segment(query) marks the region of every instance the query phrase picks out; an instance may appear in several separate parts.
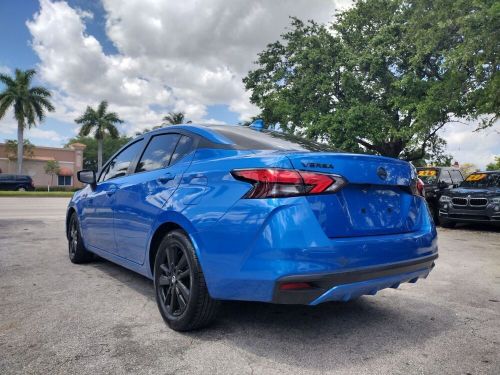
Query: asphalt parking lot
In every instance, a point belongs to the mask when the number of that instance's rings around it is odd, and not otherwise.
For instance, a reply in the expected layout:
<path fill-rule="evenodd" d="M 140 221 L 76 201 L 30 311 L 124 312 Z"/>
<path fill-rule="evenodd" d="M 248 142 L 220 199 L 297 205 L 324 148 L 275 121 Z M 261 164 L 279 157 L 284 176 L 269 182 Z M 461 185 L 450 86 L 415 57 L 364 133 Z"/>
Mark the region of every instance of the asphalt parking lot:
<path fill-rule="evenodd" d="M 81 266 L 69 263 L 64 232 L 64 215 L 67 198 L 0 198 L 0 374 L 87 374 L 116 373 L 157 374 L 271 374 L 282 373 L 317 374 L 326 372 L 352 374 L 500 374 L 500 229 L 465 226 L 453 230 L 439 229 L 440 258 L 429 278 L 416 284 L 405 284 L 397 290 L 388 290 L 347 303 L 328 303 L 317 307 L 297 306 L 280 306 L 252 303 L 225 303 L 216 323 L 203 331 L 181 334 L 166 328 L 157 310 L 151 281 L 103 260 Z"/>

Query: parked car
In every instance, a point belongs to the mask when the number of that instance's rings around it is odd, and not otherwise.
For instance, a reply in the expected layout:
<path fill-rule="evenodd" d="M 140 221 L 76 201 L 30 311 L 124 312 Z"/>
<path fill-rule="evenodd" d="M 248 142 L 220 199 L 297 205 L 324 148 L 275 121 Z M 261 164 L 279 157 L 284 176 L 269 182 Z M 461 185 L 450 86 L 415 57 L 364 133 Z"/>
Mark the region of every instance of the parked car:
<path fill-rule="evenodd" d="M 462 222 L 467 223 L 476 222 L 485 223 L 500 224 L 500 171 L 487 171 L 483 172 L 476 172 L 469 175 L 458 188 L 447 190 L 441 195 L 440 202 L 439 214 L 441 225 L 449 228 L 454 227 L 456 223 Z"/>
<path fill-rule="evenodd" d="M 27 175 L 20 175 L 8 174 L 0 173 L 0 190 L 8 190 L 27 191 L 31 191 L 35 188 L 31 177 Z"/>
<path fill-rule="evenodd" d="M 444 190 L 455 187 L 458 187 L 464 179 L 460 170 L 452 167 L 419 167 L 417 169 L 418 177 L 423 181 L 424 185 L 425 196 L 432 216 L 436 224 L 439 224 L 439 200 Z"/>
<path fill-rule="evenodd" d="M 222 126 L 180 125 L 159 129 L 138 137 L 112 156 L 99 174 L 88 170 L 78 172 L 78 179 L 88 185 L 73 196 L 67 209 L 67 233 L 70 261 L 80 263 L 91 260 L 93 253 L 153 279 L 157 303 L 163 319 L 174 330 L 189 330 L 204 326 L 214 318 L 220 300 L 238 300 L 315 305 L 328 301 L 346 301 L 390 287 L 397 288 L 402 282 L 415 282 L 429 274 L 438 255 L 436 231 L 423 198 L 418 195 L 416 170 L 407 162 L 384 157 L 336 152 L 322 145 L 281 133 L 238 126 Z"/>

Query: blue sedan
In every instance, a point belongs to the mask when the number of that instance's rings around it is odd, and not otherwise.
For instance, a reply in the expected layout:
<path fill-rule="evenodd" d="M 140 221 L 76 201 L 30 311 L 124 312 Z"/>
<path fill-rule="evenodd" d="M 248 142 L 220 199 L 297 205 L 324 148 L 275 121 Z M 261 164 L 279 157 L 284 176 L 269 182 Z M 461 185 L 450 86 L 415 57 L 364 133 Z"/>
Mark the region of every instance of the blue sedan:
<path fill-rule="evenodd" d="M 436 231 L 424 199 L 418 194 L 416 170 L 407 162 L 379 156 L 342 153 L 292 135 L 249 127 L 216 125 L 206 126 L 189 124 L 162 128 L 136 138 L 112 156 L 99 173 L 87 170 L 78 172 L 78 179 L 88 185 L 73 196 L 67 210 L 67 234 L 70 260 L 75 264 L 92 260 L 94 254 L 153 279 L 157 303 L 162 317 L 172 329 L 184 331 L 203 327 L 214 319 L 221 300 L 239 300 L 314 305 L 329 301 L 347 301 L 363 295 L 373 295 L 383 288 L 397 288 L 402 282 L 415 282 L 429 274 L 437 257 Z"/>

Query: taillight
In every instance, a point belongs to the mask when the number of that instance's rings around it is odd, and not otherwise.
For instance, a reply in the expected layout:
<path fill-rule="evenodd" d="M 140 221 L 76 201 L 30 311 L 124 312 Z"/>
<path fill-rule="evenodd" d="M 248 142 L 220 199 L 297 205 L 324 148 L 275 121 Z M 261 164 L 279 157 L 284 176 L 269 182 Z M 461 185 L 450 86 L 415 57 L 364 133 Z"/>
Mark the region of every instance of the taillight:
<path fill-rule="evenodd" d="M 414 195 L 425 197 L 424 187 L 424 183 L 423 182 L 419 177 L 412 179 L 410 186 L 411 193 Z"/>
<path fill-rule="evenodd" d="M 328 193 L 334 193 L 340 190 L 347 182 L 341 176 L 305 171 L 301 171 L 290 169 L 267 168 L 265 169 L 249 169 L 233 170 L 231 173 L 233 177 L 239 180 L 251 183 L 254 187 L 243 197 L 248 198 L 273 198 Z"/>

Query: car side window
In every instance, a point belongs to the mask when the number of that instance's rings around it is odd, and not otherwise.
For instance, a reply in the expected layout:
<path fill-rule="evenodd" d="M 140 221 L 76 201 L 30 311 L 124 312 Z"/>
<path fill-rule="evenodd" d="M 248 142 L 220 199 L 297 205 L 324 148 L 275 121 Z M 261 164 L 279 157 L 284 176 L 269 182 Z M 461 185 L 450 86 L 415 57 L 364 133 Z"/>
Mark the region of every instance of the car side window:
<path fill-rule="evenodd" d="M 440 182 L 444 182 L 451 185 L 453 183 L 450 175 L 448 171 L 446 170 L 442 170 L 440 176 Z"/>
<path fill-rule="evenodd" d="M 187 136 L 182 135 L 178 142 L 170 162 L 170 166 L 174 164 L 192 151 L 194 142 L 192 138 Z"/>
<path fill-rule="evenodd" d="M 450 170 L 449 172 L 453 181 L 454 184 L 460 184 L 463 180 L 463 178 L 460 172 L 461 171 L 455 170 Z"/>
<path fill-rule="evenodd" d="M 136 172 L 141 172 L 159 169 L 168 166 L 173 153 L 180 136 L 179 134 L 160 134 L 152 137 L 145 150 L 136 168 Z"/>
<path fill-rule="evenodd" d="M 141 149 L 143 145 L 143 141 L 142 139 L 127 147 L 116 156 L 111 161 L 101 175 L 99 181 L 105 181 L 126 175 L 129 167 L 135 158 L 137 154 Z"/>

